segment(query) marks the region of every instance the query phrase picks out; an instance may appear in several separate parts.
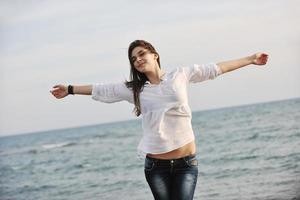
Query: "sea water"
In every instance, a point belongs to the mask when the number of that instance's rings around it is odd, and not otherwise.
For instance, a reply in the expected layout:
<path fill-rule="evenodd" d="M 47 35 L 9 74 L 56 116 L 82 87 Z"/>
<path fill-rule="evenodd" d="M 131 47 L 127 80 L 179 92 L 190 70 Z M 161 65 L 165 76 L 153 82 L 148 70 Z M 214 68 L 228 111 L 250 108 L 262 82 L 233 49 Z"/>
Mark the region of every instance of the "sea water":
<path fill-rule="evenodd" d="M 83 127 L 4 137 L 0 137 L 0 200 L 83 200 L 110 199 L 135 200 L 154 199 L 144 177 L 143 166 L 143 160 L 138 158 L 136 148 L 142 136 L 141 121 L 137 120 L 127 121 Z M 300 98 L 281 101 L 194 112 L 192 122 L 196 138 L 197 148 L 197 154 L 199 161 L 199 174 L 194 199 L 202 200 L 254 200 L 276 200 L 295 199 L 300 197 Z"/>

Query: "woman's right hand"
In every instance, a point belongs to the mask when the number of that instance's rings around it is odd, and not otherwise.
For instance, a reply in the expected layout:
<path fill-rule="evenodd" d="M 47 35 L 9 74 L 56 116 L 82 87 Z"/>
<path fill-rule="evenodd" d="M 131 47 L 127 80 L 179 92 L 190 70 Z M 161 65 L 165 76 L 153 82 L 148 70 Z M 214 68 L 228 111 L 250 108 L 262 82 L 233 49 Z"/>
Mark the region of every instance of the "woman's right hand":
<path fill-rule="evenodd" d="M 68 87 L 64 85 L 55 85 L 54 87 L 53 85 L 53 90 L 50 91 L 54 97 L 55 96 L 58 100 L 59 99 L 66 97 L 68 94 Z"/>

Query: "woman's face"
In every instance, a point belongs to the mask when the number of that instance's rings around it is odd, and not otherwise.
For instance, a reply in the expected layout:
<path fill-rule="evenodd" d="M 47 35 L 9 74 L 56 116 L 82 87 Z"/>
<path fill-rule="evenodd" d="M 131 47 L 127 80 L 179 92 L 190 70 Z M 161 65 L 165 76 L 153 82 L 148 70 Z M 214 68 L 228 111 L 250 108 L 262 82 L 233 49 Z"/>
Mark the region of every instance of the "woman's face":
<path fill-rule="evenodd" d="M 155 54 L 150 52 L 149 50 L 138 46 L 133 49 L 131 56 L 131 60 L 136 70 L 137 70 L 142 73 L 146 73 L 152 71 L 154 71 L 156 66 L 158 66 L 157 60 L 158 56 L 158 55 Z"/>

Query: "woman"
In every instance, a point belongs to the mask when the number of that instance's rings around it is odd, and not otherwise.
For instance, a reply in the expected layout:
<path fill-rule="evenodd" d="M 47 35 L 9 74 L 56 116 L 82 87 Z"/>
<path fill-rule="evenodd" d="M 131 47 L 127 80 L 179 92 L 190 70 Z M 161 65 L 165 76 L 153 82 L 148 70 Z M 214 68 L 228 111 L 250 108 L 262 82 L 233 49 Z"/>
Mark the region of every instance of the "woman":
<path fill-rule="evenodd" d="M 176 199 L 188 200 L 193 199 L 198 173 L 198 163 L 196 157 L 196 148 L 194 135 L 191 124 L 191 111 L 188 104 L 187 91 L 188 84 L 213 79 L 219 75 L 251 64 L 260 65 L 265 65 L 269 55 L 262 53 L 257 53 L 251 56 L 231 61 L 221 62 L 217 64 L 212 63 L 205 65 L 195 65 L 191 67 L 180 67 L 168 73 L 164 72 L 160 66 L 160 56 L 151 44 L 143 40 L 136 40 L 131 43 L 128 50 L 128 56 L 131 66 L 130 81 L 112 84 L 99 84 L 80 86 L 74 86 L 56 85 L 51 92 L 55 97 L 59 99 L 71 94 L 78 94 L 91 95 L 94 100 L 110 103 L 125 100 L 135 105 L 134 111 L 137 116 L 142 115 L 143 137 L 138 146 L 139 153 L 145 157 L 145 165 L 144 170 L 146 179 L 151 189 L 154 198 L 159 200 Z"/>

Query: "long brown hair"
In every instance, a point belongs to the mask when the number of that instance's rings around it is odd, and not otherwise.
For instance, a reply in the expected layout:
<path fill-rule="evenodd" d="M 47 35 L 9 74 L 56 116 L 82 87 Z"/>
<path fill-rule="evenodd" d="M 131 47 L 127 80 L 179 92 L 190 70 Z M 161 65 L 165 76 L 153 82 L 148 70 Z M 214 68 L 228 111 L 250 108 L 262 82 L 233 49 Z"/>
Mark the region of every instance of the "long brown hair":
<path fill-rule="evenodd" d="M 155 54 L 158 56 L 157 61 L 160 68 L 160 64 L 159 55 L 153 46 L 148 42 L 144 40 L 135 40 L 129 45 L 128 52 L 128 56 L 130 63 L 131 68 L 130 73 L 130 80 L 125 82 L 126 86 L 131 89 L 132 89 L 133 93 L 135 108 L 134 107 L 134 112 L 138 117 L 141 113 L 141 111 L 140 98 L 139 98 L 141 91 L 142 91 L 146 81 L 148 81 L 148 80 L 147 76 L 143 73 L 140 72 L 135 69 L 134 64 L 131 57 L 133 49 L 137 47 L 141 47 L 146 49 Z"/>

